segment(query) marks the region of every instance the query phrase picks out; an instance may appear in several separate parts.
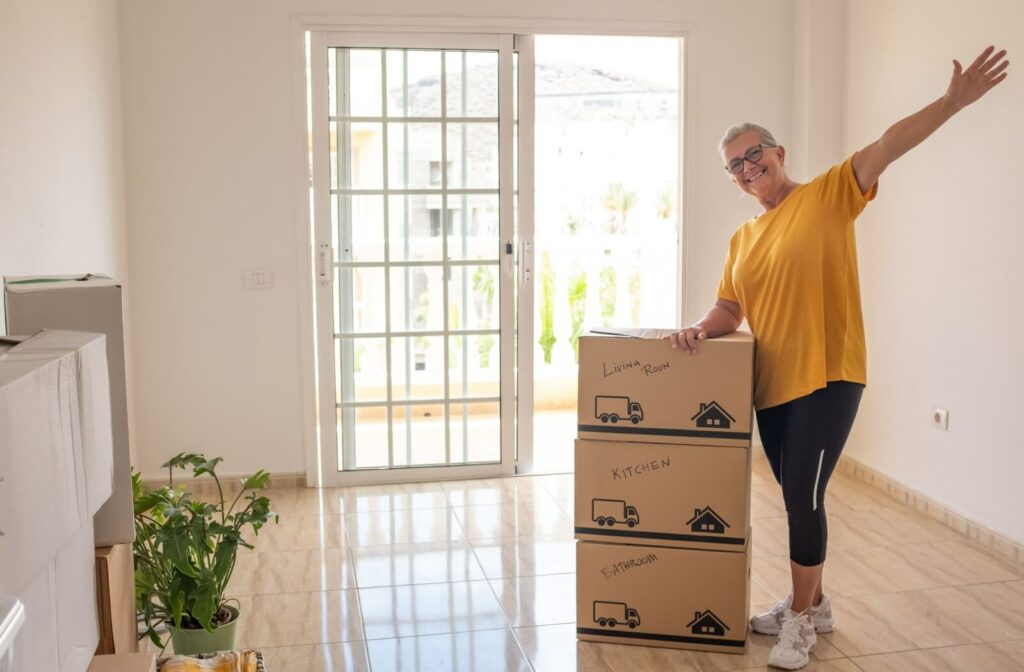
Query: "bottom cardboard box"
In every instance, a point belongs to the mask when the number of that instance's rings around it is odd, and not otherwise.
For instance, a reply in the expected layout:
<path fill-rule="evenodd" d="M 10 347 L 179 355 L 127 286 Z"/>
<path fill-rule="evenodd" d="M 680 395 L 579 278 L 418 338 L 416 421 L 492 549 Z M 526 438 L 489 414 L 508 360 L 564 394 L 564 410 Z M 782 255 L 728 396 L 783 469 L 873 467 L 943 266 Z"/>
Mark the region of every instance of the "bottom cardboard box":
<path fill-rule="evenodd" d="M 581 541 L 576 544 L 577 566 L 577 637 L 582 640 L 743 654 L 746 650 L 749 609 L 751 544 L 744 553 L 602 543 Z"/>

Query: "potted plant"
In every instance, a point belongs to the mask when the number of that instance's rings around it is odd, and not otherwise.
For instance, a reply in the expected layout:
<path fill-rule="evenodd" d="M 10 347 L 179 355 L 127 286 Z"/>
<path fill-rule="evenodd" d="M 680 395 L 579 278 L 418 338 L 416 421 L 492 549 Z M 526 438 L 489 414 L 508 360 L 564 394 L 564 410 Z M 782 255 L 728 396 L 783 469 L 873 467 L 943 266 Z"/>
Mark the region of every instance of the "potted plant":
<path fill-rule="evenodd" d="M 215 469 L 223 458 L 208 459 L 199 453 L 181 453 L 162 465 L 168 472 L 168 483 L 153 491 L 145 489 L 139 472 L 132 473 L 135 525 L 134 554 L 135 558 L 136 607 L 147 628 L 144 634 L 162 649 L 167 646 L 158 633 L 160 626 L 167 625 L 176 654 L 203 653 L 233 649 L 239 611 L 224 596 L 232 574 L 239 546 L 253 548 L 242 535 L 249 527 L 255 535 L 271 518 L 277 523 L 277 516 L 270 509 L 270 500 L 259 492 L 267 487 L 270 475 L 262 470 L 242 481 L 240 490 L 229 504 Z M 217 486 L 213 502 L 202 501 L 173 483 L 174 469 L 191 469 L 194 477 L 209 476 Z"/>

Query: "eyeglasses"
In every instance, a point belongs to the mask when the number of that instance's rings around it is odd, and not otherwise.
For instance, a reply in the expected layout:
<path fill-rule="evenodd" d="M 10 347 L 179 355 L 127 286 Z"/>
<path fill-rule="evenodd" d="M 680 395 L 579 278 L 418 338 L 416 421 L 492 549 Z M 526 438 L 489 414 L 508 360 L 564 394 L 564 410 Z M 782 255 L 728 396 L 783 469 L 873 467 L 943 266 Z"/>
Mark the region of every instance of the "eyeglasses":
<path fill-rule="evenodd" d="M 776 145 L 766 144 L 758 144 L 751 147 L 747 150 L 742 158 L 734 158 L 724 167 L 728 172 L 734 175 L 741 173 L 744 167 L 744 161 L 755 163 L 762 158 L 764 149 L 776 147 Z"/>

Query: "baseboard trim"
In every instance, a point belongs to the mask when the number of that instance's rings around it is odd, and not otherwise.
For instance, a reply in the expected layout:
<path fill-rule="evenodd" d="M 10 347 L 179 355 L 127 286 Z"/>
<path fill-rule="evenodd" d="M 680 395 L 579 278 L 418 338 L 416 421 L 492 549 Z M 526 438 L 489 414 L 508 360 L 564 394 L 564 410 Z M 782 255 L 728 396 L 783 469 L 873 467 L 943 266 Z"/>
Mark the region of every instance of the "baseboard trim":
<path fill-rule="evenodd" d="M 179 476 L 175 474 L 174 482 L 175 486 L 184 485 L 188 492 L 199 495 L 212 495 L 217 493 L 217 485 L 208 475 L 198 478 Z M 306 488 L 306 473 L 298 473 L 276 473 L 271 475 L 268 484 L 268 489 L 300 488 Z M 217 475 L 225 492 L 237 493 L 241 488 L 241 482 L 251 474 Z M 166 478 L 144 479 L 143 484 L 147 490 L 154 490 L 167 484 Z"/>
<path fill-rule="evenodd" d="M 1024 564 L 1024 545 L 991 530 L 981 524 L 971 520 L 953 511 L 944 505 L 866 465 L 855 458 L 843 454 L 836 468 L 842 474 L 855 479 L 871 486 L 895 500 L 941 523 L 947 527 L 970 538 L 1000 556 L 1012 561 Z"/>

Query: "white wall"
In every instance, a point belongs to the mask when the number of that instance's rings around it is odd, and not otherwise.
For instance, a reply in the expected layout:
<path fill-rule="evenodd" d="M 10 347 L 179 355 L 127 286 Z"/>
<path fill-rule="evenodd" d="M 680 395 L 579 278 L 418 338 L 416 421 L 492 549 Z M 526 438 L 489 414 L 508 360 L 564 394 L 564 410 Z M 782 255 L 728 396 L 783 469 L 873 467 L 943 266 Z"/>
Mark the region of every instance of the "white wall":
<path fill-rule="evenodd" d="M 1024 356 L 1021 351 L 1024 230 L 1024 133 L 1024 75 L 1018 63 L 1010 65 L 1010 77 L 974 106 L 967 109 L 883 174 L 877 199 L 858 220 L 860 265 L 868 342 L 869 383 L 848 452 L 866 464 L 1000 533 L 1024 543 L 1024 512 L 1019 485 L 1024 463 L 1020 442 L 1021 403 L 1024 399 Z M 941 96 L 948 83 L 954 57 L 966 65 L 989 43 L 1008 48 L 1012 60 L 1024 53 L 1024 5 L 1016 0 L 988 0 L 966 3 L 953 0 L 858 0 L 848 5 L 845 149 L 850 152 L 876 138 L 891 123 Z M 948 433 L 929 426 L 933 406 L 950 410 Z"/>
<path fill-rule="evenodd" d="M 202 450 L 225 457 L 225 472 L 245 472 L 261 467 L 277 473 L 304 471 L 303 352 L 311 346 L 302 339 L 301 284 L 308 282 L 301 269 L 301 230 L 305 225 L 295 212 L 296 174 L 291 20 L 293 13 L 392 15 L 414 24 L 419 16 L 506 19 L 526 29 L 559 21 L 692 22 L 695 54 L 691 84 L 693 183 L 687 266 L 687 320 L 694 320 L 712 303 L 730 233 L 757 206 L 744 200 L 721 172 L 716 143 L 727 125 L 740 120 L 758 120 L 788 137 L 791 114 L 793 9 L 790 1 L 756 5 L 738 0 L 711 3 L 650 0 L 633 3 L 585 0 L 505 2 L 489 1 L 352 0 L 344 3 L 234 0 L 221 2 L 121 3 L 121 33 L 124 75 L 131 272 L 135 290 L 136 444 L 141 450 L 140 466 L 149 473 L 177 450 Z M 270 291 L 245 291 L 241 285 L 242 268 L 273 268 L 275 285 Z"/>
<path fill-rule="evenodd" d="M 0 232 L 0 276 L 97 272 L 127 278 L 117 6 L 114 0 L 56 0 L 44 3 L 33 0 L 5 0 L 0 6 Z"/>

